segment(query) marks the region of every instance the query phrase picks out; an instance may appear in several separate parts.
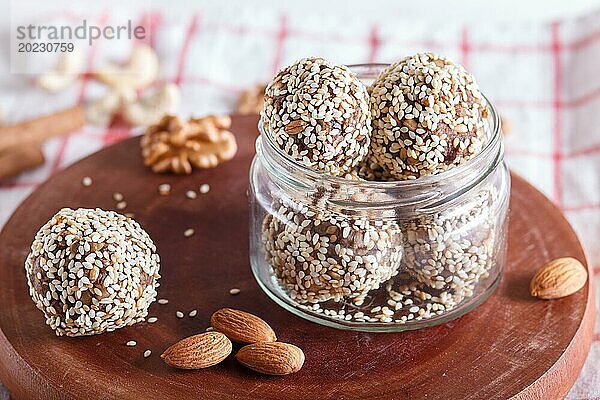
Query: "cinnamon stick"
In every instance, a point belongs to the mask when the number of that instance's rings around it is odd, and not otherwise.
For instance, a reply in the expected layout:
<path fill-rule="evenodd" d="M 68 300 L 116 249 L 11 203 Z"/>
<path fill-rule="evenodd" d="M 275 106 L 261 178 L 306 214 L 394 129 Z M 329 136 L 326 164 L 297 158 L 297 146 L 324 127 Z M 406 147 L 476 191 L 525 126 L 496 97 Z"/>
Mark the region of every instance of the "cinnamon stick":
<path fill-rule="evenodd" d="M 6 126 L 0 127 L 0 152 L 10 149 L 12 150 L 26 143 L 39 143 L 47 139 L 55 136 L 72 132 L 84 126 L 85 122 L 85 112 L 83 106 L 76 106 L 48 115 Z"/>
<path fill-rule="evenodd" d="M 26 144 L 0 152 L 0 180 L 15 176 L 25 171 L 39 166 L 43 164 L 45 160 L 42 150 L 38 144 Z"/>

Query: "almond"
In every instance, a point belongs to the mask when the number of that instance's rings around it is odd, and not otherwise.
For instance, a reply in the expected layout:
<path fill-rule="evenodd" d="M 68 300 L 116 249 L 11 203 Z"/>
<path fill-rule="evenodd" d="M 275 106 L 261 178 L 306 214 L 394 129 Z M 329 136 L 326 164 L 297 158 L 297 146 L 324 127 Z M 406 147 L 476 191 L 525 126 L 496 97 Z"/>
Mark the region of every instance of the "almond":
<path fill-rule="evenodd" d="M 223 333 L 217 332 L 208 332 L 188 337 L 183 339 L 169 347 L 161 356 L 167 364 L 173 367 L 184 369 L 195 369 L 206 368 L 217 364 L 224 360 L 232 351 L 232 343 Z"/>
<path fill-rule="evenodd" d="M 270 375 L 285 375 L 299 371 L 302 368 L 305 358 L 303 351 L 294 345 L 280 342 L 265 342 L 261 343 L 256 343 L 247 345 L 241 348 L 236 355 L 236 359 L 243 365 L 257 372 Z"/>
<path fill-rule="evenodd" d="M 552 260 L 544 265 L 535 275 L 530 284 L 530 292 L 532 296 L 544 299 L 555 299 L 568 296 L 580 290 L 585 284 L 587 280 L 587 269 L 576 259 L 569 257 Z"/>
<path fill-rule="evenodd" d="M 293 120 L 286 125 L 284 129 L 287 134 L 290 135 L 296 135 L 303 131 L 304 129 L 304 125 L 305 123 L 301 120 Z"/>
<path fill-rule="evenodd" d="M 240 343 L 273 342 L 277 340 L 276 336 L 272 328 L 262 319 L 252 314 L 242 311 L 228 308 L 224 308 L 215 312 L 211 317 L 211 324 L 215 330 L 223 333 L 233 341 Z"/>

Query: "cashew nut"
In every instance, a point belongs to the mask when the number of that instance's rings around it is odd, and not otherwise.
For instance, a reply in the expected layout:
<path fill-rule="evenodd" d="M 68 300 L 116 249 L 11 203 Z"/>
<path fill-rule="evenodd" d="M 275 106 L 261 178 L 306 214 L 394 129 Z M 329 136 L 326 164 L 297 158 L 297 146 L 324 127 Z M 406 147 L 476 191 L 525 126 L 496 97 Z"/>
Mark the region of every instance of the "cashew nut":
<path fill-rule="evenodd" d="M 150 125 L 159 122 L 162 117 L 166 114 L 175 114 L 181 101 L 181 95 L 179 87 L 175 84 L 169 83 L 147 96 L 140 98 L 136 101 L 126 103 L 123 108 L 122 113 L 124 119 L 133 125 Z"/>
<path fill-rule="evenodd" d="M 159 62 L 157 54 L 150 46 L 141 44 L 133 48 L 128 61 L 124 66 L 110 64 L 98 70 L 95 76 L 100 81 L 114 88 L 121 88 L 126 87 L 134 89 L 142 88 L 149 85 L 157 78 L 159 70 Z"/>
<path fill-rule="evenodd" d="M 75 48 L 73 52 L 69 52 L 61 53 L 57 62 L 55 69 L 39 76 L 37 80 L 37 85 L 41 88 L 50 92 L 56 92 L 66 88 L 75 82 L 81 72 L 83 65 L 83 53 Z"/>
<path fill-rule="evenodd" d="M 105 95 L 99 99 L 87 105 L 86 110 L 86 120 L 91 123 L 102 126 L 108 125 L 118 110 L 134 100 L 136 95 L 135 91 L 132 89 L 123 88 L 120 90 L 114 90 L 110 91 Z"/>

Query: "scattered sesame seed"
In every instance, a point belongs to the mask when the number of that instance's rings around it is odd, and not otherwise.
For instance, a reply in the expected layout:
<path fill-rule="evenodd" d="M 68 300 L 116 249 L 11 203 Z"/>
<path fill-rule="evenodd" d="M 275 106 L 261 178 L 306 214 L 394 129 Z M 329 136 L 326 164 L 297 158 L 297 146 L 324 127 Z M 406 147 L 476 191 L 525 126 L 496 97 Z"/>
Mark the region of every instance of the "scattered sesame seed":
<path fill-rule="evenodd" d="M 124 198 L 123 194 L 119 192 L 115 192 L 114 194 L 113 192 L 113 199 L 118 202 L 122 201 Z"/>
<path fill-rule="evenodd" d="M 197 198 L 197 194 L 196 192 L 192 190 L 188 190 L 187 192 L 186 190 L 186 197 L 190 199 L 195 199 Z"/>
<path fill-rule="evenodd" d="M 180 311 L 176 311 L 176 317 L 181 319 L 181 318 L 185 317 L 184 316 L 183 312 Z"/>
<path fill-rule="evenodd" d="M 147 358 L 151 356 L 152 352 L 151 350 L 147 349 L 143 354 L 144 358 Z"/>
<path fill-rule="evenodd" d="M 116 204 L 116 208 L 119 210 L 122 210 L 126 208 L 127 207 L 127 203 L 125 201 L 121 201 Z"/>
<path fill-rule="evenodd" d="M 153 323 L 157 322 L 158 318 L 156 317 L 149 317 L 147 321 L 149 323 Z"/>
<path fill-rule="evenodd" d="M 214 328 L 211 326 L 208 327 L 204 330 L 207 332 L 214 331 Z"/>
<path fill-rule="evenodd" d="M 131 340 L 127 342 L 126 345 L 126 346 L 133 347 L 137 345 L 137 342 L 133 340 Z"/>
<path fill-rule="evenodd" d="M 242 291 L 238 288 L 233 288 L 229 290 L 229 293 L 232 295 L 236 295 L 240 293 Z"/>
<path fill-rule="evenodd" d="M 169 300 L 164 298 L 160 298 L 162 299 L 158 299 L 157 302 L 159 304 L 164 305 L 169 303 Z"/>
<path fill-rule="evenodd" d="M 135 214 L 133 213 L 128 212 L 128 213 L 123 214 L 128 218 L 133 219 L 135 218 Z"/>
<path fill-rule="evenodd" d="M 170 193 L 171 189 L 171 185 L 167 183 L 163 183 L 165 184 L 160 184 L 158 187 L 158 191 L 160 195 L 167 195 Z"/>
<path fill-rule="evenodd" d="M 91 177 L 87 176 L 86 176 L 82 178 L 82 185 L 86 187 L 87 187 L 91 186 L 93 182 Z"/>
<path fill-rule="evenodd" d="M 189 228 L 184 231 L 184 236 L 187 237 L 191 237 L 193 234 L 194 236 L 195 230 L 191 228 Z"/>
<path fill-rule="evenodd" d="M 210 185 L 208 184 L 201 184 L 199 188 L 199 192 L 203 194 L 208 193 L 210 190 Z"/>
<path fill-rule="evenodd" d="M 195 317 L 197 314 L 197 310 L 193 309 L 195 310 L 190 311 L 188 315 L 190 315 L 188 316 L 192 318 Z"/>

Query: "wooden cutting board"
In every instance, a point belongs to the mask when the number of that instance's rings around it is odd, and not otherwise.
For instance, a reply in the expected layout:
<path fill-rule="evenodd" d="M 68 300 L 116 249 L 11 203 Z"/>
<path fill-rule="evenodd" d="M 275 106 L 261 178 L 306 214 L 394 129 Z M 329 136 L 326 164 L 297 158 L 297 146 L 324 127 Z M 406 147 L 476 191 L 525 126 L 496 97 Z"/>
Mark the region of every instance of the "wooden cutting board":
<path fill-rule="evenodd" d="M 17 209 L 0 235 L 0 378 L 16 399 L 287 399 L 504 399 L 512 396 L 523 399 L 553 399 L 565 395 L 574 382 L 584 362 L 591 343 L 594 314 L 592 283 L 571 297 L 553 301 L 534 300 L 528 294 L 529 280 L 538 266 L 555 257 L 572 256 L 586 262 L 579 241 L 562 215 L 545 197 L 520 178 L 513 175 L 510 217 L 508 261 L 500 287 L 486 302 L 472 312 L 446 324 L 423 330 L 392 334 L 374 334 L 337 330 L 310 323 L 281 309 L 263 294 L 251 275 L 248 257 L 248 230 L 247 177 L 257 134 L 255 117 L 235 117 L 233 127 L 240 149 L 235 159 L 215 169 L 196 172 L 190 176 L 155 175 L 142 166 L 137 137 L 100 151 L 59 173 L 42 185 Z M 152 304 L 149 315 L 159 317 L 155 324 L 142 323 L 112 333 L 82 338 L 58 338 L 45 324 L 42 314 L 29 298 L 23 266 L 32 238 L 41 225 L 62 207 L 98 207 L 114 210 L 113 192 L 123 192 L 130 211 L 154 239 L 162 259 L 160 297 L 170 299 L 167 305 Z M 183 337 L 205 331 L 212 311 L 225 306 L 243 309 L 264 317 L 275 329 L 280 339 L 300 346 L 306 353 L 306 364 L 299 373 L 284 377 L 264 377 L 243 368 L 231 357 L 218 366 L 198 371 L 178 371 L 166 366 L 158 356 L 169 345 Z M 185 192 L 207 182 L 212 190 L 193 200 L 186 198 Z M 157 188 L 160 183 L 172 184 L 170 196 L 158 196 Z M 93 185 L 85 188 L 80 182 L 85 175 L 93 178 Z M 186 239 L 182 233 L 188 228 L 195 228 L 195 235 Z M 229 288 L 242 289 L 238 296 L 229 295 Z M 199 310 L 195 319 L 186 316 L 193 308 Z M 182 320 L 175 317 L 177 309 L 187 314 Z M 137 347 L 124 346 L 128 340 L 137 340 Z M 154 353 L 147 359 L 142 354 L 147 348 Z"/>

